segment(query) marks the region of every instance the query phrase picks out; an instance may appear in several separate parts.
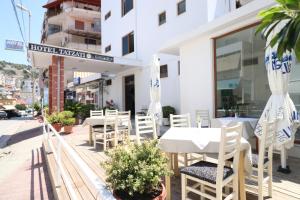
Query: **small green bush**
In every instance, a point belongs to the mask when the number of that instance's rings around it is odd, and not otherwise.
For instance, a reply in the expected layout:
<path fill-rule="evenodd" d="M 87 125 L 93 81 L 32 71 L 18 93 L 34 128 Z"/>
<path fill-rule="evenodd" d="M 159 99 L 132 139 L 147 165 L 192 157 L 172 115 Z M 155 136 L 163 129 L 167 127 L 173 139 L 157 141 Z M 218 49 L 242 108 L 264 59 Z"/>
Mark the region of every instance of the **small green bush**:
<path fill-rule="evenodd" d="M 16 104 L 15 107 L 17 110 L 26 110 L 27 108 L 25 104 Z"/>
<path fill-rule="evenodd" d="M 51 114 L 52 115 L 47 116 L 47 121 L 51 124 L 60 123 L 61 121 L 60 117 L 58 113 L 55 112 Z"/>
<path fill-rule="evenodd" d="M 66 100 L 66 101 L 64 105 L 64 110 L 73 112 L 75 117 L 77 117 L 78 116 L 83 105 L 82 103 L 81 105 L 81 103 L 70 100 Z"/>
<path fill-rule="evenodd" d="M 131 143 L 131 144 L 120 145 L 111 150 L 110 150 L 105 153 L 111 158 L 109 160 L 102 164 L 106 172 L 107 178 L 106 180 L 109 186 L 115 191 L 123 191 L 132 197 L 136 194 L 147 194 L 147 192 L 152 191 L 160 187 L 161 182 L 163 177 L 172 174 L 168 167 L 168 161 L 167 157 L 163 154 L 157 146 L 157 140 L 153 140 L 151 141 L 147 141 L 140 145 Z"/>
<path fill-rule="evenodd" d="M 72 118 L 74 115 L 74 113 L 70 111 L 63 111 L 58 114 L 61 119 L 68 118 Z"/>
<path fill-rule="evenodd" d="M 61 119 L 61 124 L 64 126 L 68 126 L 76 124 L 75 123 L 75 118 L 63 118 L 65 119 Z"/>
<path fill-rule="evenodd" d="M 175 108 L 171 106 L 163 106 L 162 109 L 163 114 L 163 118 L 170 118 L 170 114 L 175 114 L 176 112 L 175 113 Z"/>

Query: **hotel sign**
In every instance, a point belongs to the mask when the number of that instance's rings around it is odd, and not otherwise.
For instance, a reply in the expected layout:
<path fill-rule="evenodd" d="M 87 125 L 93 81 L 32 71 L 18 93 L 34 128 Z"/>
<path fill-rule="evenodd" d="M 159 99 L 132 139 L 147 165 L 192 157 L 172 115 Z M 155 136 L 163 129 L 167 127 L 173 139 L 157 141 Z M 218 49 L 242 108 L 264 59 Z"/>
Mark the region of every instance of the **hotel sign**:
<path fill-rule="evenodd" d="M 104 55 L 81 51 L 70 49 L 45 45 L 32 43 L 29 43 L 29 51 L 34 51 L 39 52 L 52 54 L 62 56 L 74 57 L 79 58 L 95 60 L 110 62 L 114 62 L 114 58 L 110 56 L 106 56 Z"/>
<path fill-rule="evenodd" d="M 6 40 L 5 45 L 5 49 L 8 50 L 23 51 L 24 49 L 24 43 L 20 41 L 12 40 Z"/>

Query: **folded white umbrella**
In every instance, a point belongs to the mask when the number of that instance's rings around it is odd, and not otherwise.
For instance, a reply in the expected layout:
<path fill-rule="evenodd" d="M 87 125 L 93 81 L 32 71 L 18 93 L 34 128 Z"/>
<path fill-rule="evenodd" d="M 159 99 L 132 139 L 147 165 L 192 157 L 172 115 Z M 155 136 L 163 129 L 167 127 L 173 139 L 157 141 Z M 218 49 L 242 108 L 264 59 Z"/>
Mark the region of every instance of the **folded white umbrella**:
<path fill-rule="evenodd" d="M 150 83 L 150 99 L 151 101 L 149 106 L 148 113 L 149 114 L 153 115 L 156 121 L 158 128 L 161 123 L 162 117 L 162 108 L 160 100 L 161 98 L 160 76 L 160 64 L 159 59 L 157 55 L 153 55 L 153 57 L 150 69 L 150 74 L 151 78 Z M 158 130 L 157 134 L 160 135 L 159 131 L 159 127 Z"/>
<path fill-rule="evenodd" d="M 272 94 L 269 99 L 263 112 L 256 127 L 255 132 L 256 136 L 260 138 L 262 134 L 262 126 L 264 121 L 273 120 L 277 120 L 277 130 L 275 142 L 275 148 L 281 150 L 281 167 L 286 169 L 286 149 L 291 148 L 294 144 L 295 134 L 296 130 L 299 125 L 299 114 L 296 109 L 294 104 L 290 97 L 288 92 L 289 76 L 292 66 L 293 62 L 292 61 L 293 57 L 290 52 L 286 52 L 280 61 L 277 56 L 276 46 L 272 48 L 273 47 L 267 46 L 265 53 L 265 63 L 268 76 L 268 80 L 270 88 Z M 273 37 L 269 37 L 268 39 L 272 38 Z M 269 40 L 267 42 L 269 45 Z"/>

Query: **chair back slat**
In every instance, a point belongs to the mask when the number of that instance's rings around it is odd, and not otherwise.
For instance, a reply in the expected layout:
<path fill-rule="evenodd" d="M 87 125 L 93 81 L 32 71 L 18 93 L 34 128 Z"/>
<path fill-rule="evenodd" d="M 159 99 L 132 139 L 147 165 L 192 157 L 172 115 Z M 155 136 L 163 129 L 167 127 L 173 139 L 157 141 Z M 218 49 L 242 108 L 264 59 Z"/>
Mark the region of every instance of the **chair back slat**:
<path fill-rule="evenodd" d="M 171 127 L 180 127 L 184 128 L 191 127 L 190 114 L 176 115 L 171 114 L 170 117 L 170 123 Z"/>
<path fill-rule="evenodd" d="M 108 116 L 117 116 L 118 114 L 118 110 L 112 110 L 106 109 L 105 111 L 105 115 Z"/>
<path fill-rule="evenodd" d="M 219 182 L 223 181 L 223 172 L 224 166 L 226 161 L 233 158 L 233 169 L 236 176 L 238 175 L 238 166 L 240 151 L 240 147 L 242 132 L 243 128 L 242 123 L 238 123 L 236 126 L 228 127 L 223 126 L 221 130 L 221 140 L 219 152 L 218 165 L 217 178 Z"/>
<path fill-rule="evenodd" d="M 209 110 L 205 109 L 203 110 L 196 110 L 196 121 L 197 125 L 199 128 L 204 127 L 210 127 L 210 119 Z"/>
<path fill-rule="evenodd" d="M 137 143 L 140 144 L 141 142 L 141 135 L 144 134 L 152 134 L 153 139 L 157 139 L 156 126 L 155 121 L 153 116 L 136 116 L 135 121 L 136 131 Z"/>
<path fill-rule="evenodd" d="M 275 140 L 276 132 L 276 120 L 272 120 L 274 121 L 268 121 L 270 122 L 264 121 L 263 124 L 262 131 L 263 133 L 259 141 L 259 153 L 258 168 L 263 168 L 265 156 L 267 153 L 270 162 L 272 162 L 273 150 L 273 145 Z"/>
<path fill-rule="evenodd" d="M 103 116 L 103 110 L 91 110 L 90 113 L 90 117 L 101 116 Z"/>

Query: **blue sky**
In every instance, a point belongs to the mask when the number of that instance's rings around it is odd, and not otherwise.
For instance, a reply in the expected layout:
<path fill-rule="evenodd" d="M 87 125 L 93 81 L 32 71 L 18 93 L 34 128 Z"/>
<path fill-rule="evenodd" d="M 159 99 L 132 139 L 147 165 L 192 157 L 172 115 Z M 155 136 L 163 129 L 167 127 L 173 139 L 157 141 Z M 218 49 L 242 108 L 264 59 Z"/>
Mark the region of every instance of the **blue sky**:
<path fill-rule="evenodd" d="M 18 27 L 11 0 L 1 0 L 0 20 L 0 26 L 1 24 L 0 33 L 0 60 L 3 60 L 15 63 L 27 64 L 26 54 L 26 50 L 23 52 L 13 51 L 9 50 L 5 50 L 5 40 L 7 39 L 23 41 L 22 40 L 21 34 Z M 31 20 L 31 42 L 40 43 L 42 23 L 43 19 L 43 16 L 45 9 L 42 8 L 42 5 L 46 4 L 47 0 L 14 0 L 16 4 L 22 2 L 25 7 L 31 10 L 32 15 Z M 26 41 L 28 38 L 28 16 L 27 11 L 23 13 L 26 34 Z M 17 8 L 19 18 L 22 29 L 23 29 L 23 23 L 21 10 Z"/>

